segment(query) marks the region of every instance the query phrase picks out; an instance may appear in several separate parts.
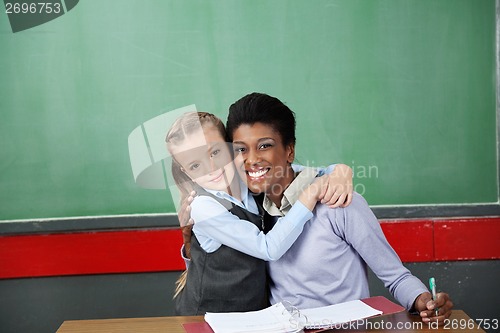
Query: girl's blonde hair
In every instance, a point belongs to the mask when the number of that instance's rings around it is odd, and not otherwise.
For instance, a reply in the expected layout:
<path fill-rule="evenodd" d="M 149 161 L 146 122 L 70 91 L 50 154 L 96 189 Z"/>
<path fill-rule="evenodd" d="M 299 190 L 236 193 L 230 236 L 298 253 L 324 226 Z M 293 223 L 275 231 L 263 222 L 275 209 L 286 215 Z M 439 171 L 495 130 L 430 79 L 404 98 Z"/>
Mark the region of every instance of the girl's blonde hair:
<path fill-rule="evenodd" d="M 181 144 L 191 134 L 200 129 L 210 126 L 214 127 L 221 134 L 222 138 L 226 139 L 226 133 L 224 125 L 220 119 L 211 113 L 203 112 L 189 112 L 184 114 L 175 121 L 168 132 L 165 139 L 167 146 L 167 148 L 172 156 L 172 174 L 177 187 L 181 193 L 181 204 L 184 199 L 190 195 L 194 188 L 194 183 L 185 173 L 182 169 L 181 165 L 177 162 L 173 153 L 172 152 L 172 147 Z M 186 284 L 188 270 L 185 270 L 176 282 L 176 287 L 174 295 L 174 298 L 177 297 L 184 288 Z"/>

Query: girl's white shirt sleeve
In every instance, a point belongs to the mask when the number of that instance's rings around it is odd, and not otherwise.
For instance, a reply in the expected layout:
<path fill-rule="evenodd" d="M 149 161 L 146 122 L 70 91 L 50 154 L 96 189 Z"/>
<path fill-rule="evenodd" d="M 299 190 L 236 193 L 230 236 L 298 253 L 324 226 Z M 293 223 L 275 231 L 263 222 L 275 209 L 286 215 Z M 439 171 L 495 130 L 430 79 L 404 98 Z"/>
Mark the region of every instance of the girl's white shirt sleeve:
<path fill-rule="evenodd" d="M 191 204 L 191 216 L 195 222 L 193 230 L 202 248 L 209 253 L 216 251 L 222 244 L 244 253 L 268 261 L 277 260 L 291 247 L 302 231 L 305 224 L 314 215 L 299 200 L 295 203 L 286 216 L 279 218 L 271 230 L 266 234 L 250 221 L 243 220 L 231 213 L 215 199 L 208 196 L 197 196 Z"/>

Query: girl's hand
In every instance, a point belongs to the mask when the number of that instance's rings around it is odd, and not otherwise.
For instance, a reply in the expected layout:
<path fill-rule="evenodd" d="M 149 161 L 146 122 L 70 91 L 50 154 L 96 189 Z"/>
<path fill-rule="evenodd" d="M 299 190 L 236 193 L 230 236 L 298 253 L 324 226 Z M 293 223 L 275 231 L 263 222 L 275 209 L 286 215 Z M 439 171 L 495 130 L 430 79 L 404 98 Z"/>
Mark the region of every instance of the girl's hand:
<path fill-rule="evenodd" d="M 331 208 L 343 207 L 347 207 L 352 201 L 353 193 L 353 176 L 352 169 L 348 166 L 344 164 L 337 164 L 335 167 L 333 172 L 320 178 L 326 177 L 328 180 L 328 186 L 324 195 L 321 199 L 321 203 L 328 205 Z"/>
<path fill-rule="evenodd" d="M 178 213 L 178 217 L 182 233 L 184 246 L 184 253 L 187 258 L 191 258 L 190 250 L 192 233 L 191 233 L 194 222 L 190 215 L 191 206 L 190 205 L 193 200 L 196 193 L 195 191 L 192 191 L 189 196 L 183 199 L 181 206 Z"/>
<path fill-rule="evenodd" d="M 313 182 L 304 189 L 301 193 L 299 197 L 299 201 L 312 212 L 313 210 L 319 200 L 324 197 L 328 187 L 328 178 L 320 177 L 316 177 Z"/>

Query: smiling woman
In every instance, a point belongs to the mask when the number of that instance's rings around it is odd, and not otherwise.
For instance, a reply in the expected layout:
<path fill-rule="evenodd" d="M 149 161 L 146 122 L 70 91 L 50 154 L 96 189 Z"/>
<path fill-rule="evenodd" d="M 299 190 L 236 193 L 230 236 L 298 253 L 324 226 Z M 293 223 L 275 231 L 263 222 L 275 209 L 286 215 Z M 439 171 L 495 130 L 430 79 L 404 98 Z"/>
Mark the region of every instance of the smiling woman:
<path fill-rule="evenodd" d="M 259 123 L 250 124 L 244 124 L 238 127 L 233 133 L 233 137 L 238 138 L 245 138 L 245 140 L 234 140 L 234 149 L 242 155 L 244 163 L 239 170 L 244 170 L 248 186 L 252 192 L 259 193 L 264 193 L 275 203 L 279 206 L 283 192 L 286 187 L 294 178 L 294 173 L 290 165 L 294 160 L 294 145 L 284 143 L 279 133 L 273 127 Z"/>
<path fill-rule="evenodd" d="M 282 195 L 286 187 L 295 177 L 291 165 L 295 158 L 295 144 L 296 140 L 295 133 L 295 114 L 279 100 L 274 98 L 265 98 L 261 95 L 254 93 L 231 105 L 227 123 L 228 133 L 233 139 L 234 149 L 242 154 L 245 165 L 238 169 L 244 169 L 249 188 L 255 193 L 264 193 L 279 207 Z M 267 112 L 260 112 L 256 109 L 265 110 Z M 235 138 L 245 138 L 241 140 Z"/>
<path fill-rule="evenodd" d="M 423 321 L 442 322 L 450 316 L 453 305 L 447 293 L 440 293 L 433 299 L 424 284 L 404 267 L 396 253 L 386 240 L 378 221 L 362 196 L 355 193 L 352 202 L 348 207 L 329 209 L 327 205 L 319 204 L 314 208 L 312 219 L 304 225 L 304 229 L 290 249 L 279 259 L 268 263 L 268 273 L 272 281 L 270 285 L 270 300 L 272 304 L 282 301 L 287 301 L 297 308 L 314 308 L 369 297 L 368 278 L 368 266 L 384 283 L 395 298 L 409 311 L 418 311 Z M 317 176 L 317 170 L 306 168 L 299 173 L 294 173 L 291 165 L 294 155 L 295 138 L 294 113 L 277 98 L 261 93 L 253 93 L 245 96 L 231 105 L 227 124 L 228 136 L 234 143 L 237 151 L 242 153 L 242 165 L 251 191 L 264 194 L 263 207 L 272 218 L 288 217 L 301 189 Z"/>

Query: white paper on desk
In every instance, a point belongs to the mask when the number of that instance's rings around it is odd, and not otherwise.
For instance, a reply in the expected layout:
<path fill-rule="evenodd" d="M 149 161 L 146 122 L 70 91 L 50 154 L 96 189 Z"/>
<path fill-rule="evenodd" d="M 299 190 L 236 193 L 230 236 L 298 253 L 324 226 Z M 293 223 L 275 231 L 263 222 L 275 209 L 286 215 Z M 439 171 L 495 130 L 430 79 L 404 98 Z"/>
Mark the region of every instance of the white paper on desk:
<path fill-rule="evenodd" d="M 282 303 L 278 303 L 260 311 L 221 313 L 205 313 L 205 320 L 211 327 L 215 333 L 238 333 L 261 332 L 272 333 L 270 332 L 283 333 L 290 333 L 301 332 L 303 328 L 299 328 L 289 312 L 285 308 Z"/>
<path fill-rule="evenodd" d="M 360 300 L 355 300 L 328 306 L 300 310 L 301 315 L 305 315 L 307 318 L 306 328 L 310 328 L 317 329 L 321 328 L 332 327 L 336 324 L 340 324 L 363 319 L 382 314 L 383 312 L 375 309 Z"/>

